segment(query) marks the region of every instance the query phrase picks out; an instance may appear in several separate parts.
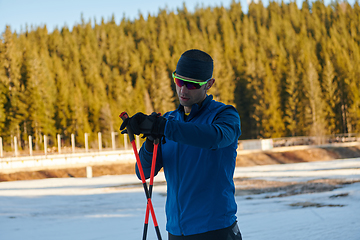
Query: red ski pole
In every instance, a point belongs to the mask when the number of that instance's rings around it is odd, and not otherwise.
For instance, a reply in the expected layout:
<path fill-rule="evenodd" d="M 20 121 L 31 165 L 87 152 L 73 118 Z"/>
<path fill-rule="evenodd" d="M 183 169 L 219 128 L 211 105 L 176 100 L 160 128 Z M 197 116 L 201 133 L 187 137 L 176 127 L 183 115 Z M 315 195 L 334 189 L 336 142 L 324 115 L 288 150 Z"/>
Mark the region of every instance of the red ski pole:
<path fill-rule="evenodd" d="M 149 193 L 150 199 L 152 196 L 152 192 L 154 175 L 156 163 L 157 152 L 159 141 L 159 140 L 157 137 L 154 141 L 154 145 L 152 162 L 150 178 L 149 189 Z M 146 240 L 148 226 L 149 214 L 149 205 L 147 205 L 146 211 L 144 228 L 143 233 L 143 240 Z"/>
<path fill-rule="evenodd" d="M 135 139 L 133 132 L 129 129 L 127 127 L 127 130 L 130 142 L 131 142 L 136 159 L 136 161 L 138 166 L 141 179 L 145 193 L 147 200 L 147 208 L 149 207 L 150 212 L 152 216 L 153 221 L 158 240 L 162 240 L 160 232 L 156 218 L 154 210 L 151 199 L 150 194 L 148 190 L 143 170 L 136 146 Z M 129 118 L 128 114 L 126 112 L 122 112 L 119 116 L 123 121 L 127 118 Z M 144 229 L 145 231 L 145 226 Z"/>

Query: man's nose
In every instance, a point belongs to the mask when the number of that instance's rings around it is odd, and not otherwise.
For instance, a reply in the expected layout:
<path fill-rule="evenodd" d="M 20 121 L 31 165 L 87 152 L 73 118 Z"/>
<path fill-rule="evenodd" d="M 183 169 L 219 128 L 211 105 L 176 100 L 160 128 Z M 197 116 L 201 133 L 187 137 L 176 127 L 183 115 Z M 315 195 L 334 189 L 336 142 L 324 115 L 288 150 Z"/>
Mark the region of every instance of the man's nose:
<path fill-rule="evenodd" d="M 185 84 L 184 85 L 180 87 L 180 92 L 183 93 L 184 93 L 188 92 L 188 89 Z"/>

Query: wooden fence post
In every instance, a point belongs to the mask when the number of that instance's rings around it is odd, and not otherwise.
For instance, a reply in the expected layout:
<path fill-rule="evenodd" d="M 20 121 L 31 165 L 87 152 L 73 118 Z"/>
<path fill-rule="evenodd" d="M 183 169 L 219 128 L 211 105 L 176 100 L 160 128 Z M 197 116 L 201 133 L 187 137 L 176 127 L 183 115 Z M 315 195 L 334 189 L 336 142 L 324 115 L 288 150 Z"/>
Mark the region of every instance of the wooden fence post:
<path fill-rule="evenodd" d="M 0 137 L 0 157 L 3 157 L 3 146 L 2 137 Z"/>
<path fill-rule="evenodd" d="M 15 156 L 16 158 L 18 155 L 18 151 L 17 138 L 18 137 L 14 136 L 14 142 Z"/>
<path fill-rule="evenodd" d="M 75 153 L 75 135 L 73 134 L 71 134 L 71 141 L 72 149 L 72 153 Z"/>
<path fill-rule="evenodd" d="M 58 154 L 61 154 L 61 135 L 59 134 L 57 134 L 58 148 Z"/>
<path fill-rule="evenodd" d="M 44 135 L 44 152 L 46 156 L 47 154 L 47 137 L 48 136 Z"/>
<path fill-rule="evenodd" d="M 88 150 L 88 133 L 85 133 L 85 152 L 88 152 L 89 148 Z"/>
<path fill-rule="evenodd" d="M 103 150 L 102 149 L 102 136 L 101 132 L 98 132 L 98 143 L 99 151 Z"/>
<path fill-rule="evenodd" d="M 116 148 L 116 143 L 115 138 L 116 132 L 111 132 L 112 147 L 113 150 L 117 149 Z"/>
<path fill-rule="evenodd" d="M 127 134 L 124 134 L 124 149 L 127 150 L 128 146 L 128 142 L 127 141 L 128 137 Z"/>
<path fill-rule="evenodd" d="M 29 140 L 29 153 L 31 157 L 33 154 L 32 141 L 32 137 L 30 134 L 28 138 Z"/>

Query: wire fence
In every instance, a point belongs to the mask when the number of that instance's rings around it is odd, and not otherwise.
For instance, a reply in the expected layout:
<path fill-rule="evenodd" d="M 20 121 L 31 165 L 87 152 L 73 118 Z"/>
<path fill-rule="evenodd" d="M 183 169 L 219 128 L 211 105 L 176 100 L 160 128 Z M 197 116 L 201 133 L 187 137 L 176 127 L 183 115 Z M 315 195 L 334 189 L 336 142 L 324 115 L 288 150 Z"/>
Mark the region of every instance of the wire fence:
<path fill-rule="evenodd" d="M 4 143 L 2 137 L 0 137 L 0 158 L 7 157 L 17 157 L 24 156 L 43 155 L 77 153 L 95 152 L 104 151 L 126 150 L 130 148 L 127 135 L 119 135 L 115 132 L 111 133 L 111 144 L 105 144 L 102 139 L 102 134 L 99 132 L 97 136 L 97 140 L 93 141 L 89 144 L 88 134 L 85 134 L 85 143 L 83 147 L 76 146 L 75 140 L 75 136 L 71 134 L 71 144 L 66 145 L 59 134 L 58 134 L 56 139 L 47 136 L 43 136 L 42 148 L 34 150 L 34 142 L 31 135 L 29 137 L 27 146 L 22 146 L 16 137 L 11 138 L 11 142 Z M 239 140 L 239 145 L 238 150 L 246 150 L 249 142 L 257 142 L 261 144 L 253 148 L 264 149 L 259 140 L 266 143 L 266 149 L 269 149 L 281 147 L 302 146 L 310 146 L 331 144 L 351 142 L 360 142 L 360 133 L 348 133 L 346 134 L 338 134 L 322 136 L 308 136 L 288 137 L 267 139 L 257 139 Z M 136 143 L 138 150 L 143 141 L 136 135 Z M 7 146 L 7 151 L 4 150 L 4 145 Z"/>
<path fill-rule="evenodd" d="M 290 146 L 311 145 L 322 145 L 338 143 L 355 142 L 360 142 L 360 133 L 348 133 L 346 134 L 338 134 L 322 136 L 299 137 L 274 138 L 273 141 L 273 147 L 285 147 Z"/>
<path fill-rule="evenodd" d="M 300 146 L 315 146 L 328 145 L 340 143 L 359 142 L 360 144 L 360 133 L 349 133 L 345 134 L 337 134 L 322 136 L 305 136 L 289 137 L 266 139 L 255 139 L 241 140 L 239 141 L 238 150 L 249 150 L 254 149 L 267 150 L 275 148 L 285 147 Z"/>

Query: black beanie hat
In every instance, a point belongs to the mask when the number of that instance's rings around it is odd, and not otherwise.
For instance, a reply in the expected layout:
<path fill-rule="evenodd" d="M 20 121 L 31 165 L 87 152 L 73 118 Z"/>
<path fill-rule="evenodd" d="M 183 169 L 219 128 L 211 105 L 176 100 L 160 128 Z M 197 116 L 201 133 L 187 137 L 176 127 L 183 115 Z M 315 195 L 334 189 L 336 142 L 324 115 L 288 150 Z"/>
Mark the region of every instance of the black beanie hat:
<path fill-rule="evenodd" d="M 195 49 L 191 49 L 183 53 L 180 58 L 177 64 L 176 71 L 176 75 L 185 79 L 188 79 L 193 81 L 197 81 L 201 82 L 206 81 L 212 78 L 213 70 L 213 60 L 210 55 L 200 50 Z"/>

